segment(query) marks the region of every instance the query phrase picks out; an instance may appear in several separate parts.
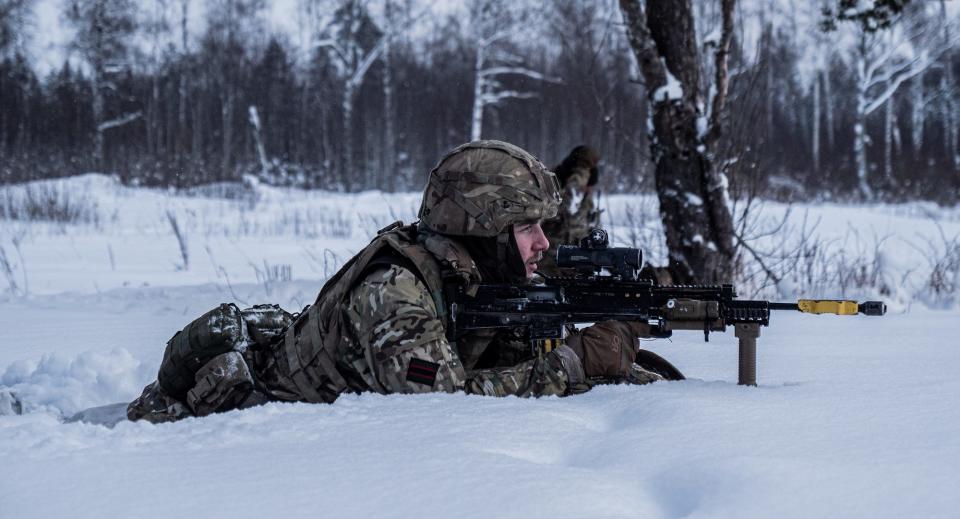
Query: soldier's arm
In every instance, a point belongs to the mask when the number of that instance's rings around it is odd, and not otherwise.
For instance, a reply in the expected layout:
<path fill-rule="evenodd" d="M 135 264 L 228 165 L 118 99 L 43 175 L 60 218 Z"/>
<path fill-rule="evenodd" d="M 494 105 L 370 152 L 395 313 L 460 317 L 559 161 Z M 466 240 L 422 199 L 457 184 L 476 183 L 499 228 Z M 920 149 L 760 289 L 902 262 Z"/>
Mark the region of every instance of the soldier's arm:
<path fill-rule="evenodd" d="M 577 167 L 567 180 L 564 187 L 563 204 L 562 210 L 568 215 L 574 217 L 581 216 L 589 210 L 589 204 L 584 203 L 588 194 L 587 190 L 589 178 L 589 170 Z"/>
<path fill-rule="evenodd" d="M 452 392 L 462 390 L 471 393 L 499 396 L 513 395 L 520 396 L 562 395 L 584 388 L 581 363 L 572 350 L 565 346 L 538 359 L 534 359 L 509 367 L 466 371 L 456 352 L 445 336 L 443 321 L 439 318 L 436 306 L 425 285 L 410 271 L 400 266 L 390 266 L 372 272 L 351 294 L 344 313 L 357 344 L 352 348 L 363 355 L 351 363 L 370 388 L 382 393 Z"/>

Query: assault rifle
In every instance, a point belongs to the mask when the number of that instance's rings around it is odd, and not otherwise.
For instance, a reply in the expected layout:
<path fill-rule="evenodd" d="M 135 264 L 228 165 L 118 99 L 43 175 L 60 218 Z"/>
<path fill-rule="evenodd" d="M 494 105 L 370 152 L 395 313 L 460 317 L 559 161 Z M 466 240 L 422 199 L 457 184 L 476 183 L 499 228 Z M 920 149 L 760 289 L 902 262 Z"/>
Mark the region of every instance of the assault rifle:
<path fill-rule="evenodd" d="M 694 286 L 660 286 L 649 280 L 638 278 L 643 256 L 638 248 L 609 248 L 606 231 L 594 228 L 579 246 L 562 246 L 558 249 L 557 266 L 572 270 L 571 276 L 546 278 L 545 283 L 528 285 L 482 284 L 474 295 L 468 295 L 460 287 L 450 300 L 451 327 L 448 331 L 454 339 L 474 330 L 504 328 L 517 329 L 537 352 L 548 350 L 555 340 L 563 338 L 566 325 L 614 320 L 647 322 L 654 337 L 667 338 L 676 330 L 700 330 L 708 342 L 710 332 L 722 332 L 732 325 L 739 343 L 739 363 L 738 384 L 756 386 L 756 343 L 761 326 L 768 326 L 771 310 L 788 310 L 819 314 L 883 316 L 887 306 L 881 301 L 858 302 L 846 300 L 800 300 L 795 303 L 779 303 L 760 300 L 739 300 L 732 285 Z"/>

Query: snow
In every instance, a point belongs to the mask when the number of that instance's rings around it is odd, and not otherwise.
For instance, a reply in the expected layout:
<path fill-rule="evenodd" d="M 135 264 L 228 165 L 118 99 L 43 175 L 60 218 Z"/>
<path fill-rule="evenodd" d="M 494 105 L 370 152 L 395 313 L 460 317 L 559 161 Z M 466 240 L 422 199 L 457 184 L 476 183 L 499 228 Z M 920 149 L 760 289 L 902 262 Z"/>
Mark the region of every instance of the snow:
<path fill-rule="evenodd" d="M 73 224 L 0 220 L 0 245 L 10 252 L 17 236 L 23 260 L 13 253 L 15 276 L 28 279 L 26 294 L 0 294 L 0 518 L 95 517 L 484 517 L 932 517 L 956 517 L 960 479 L 960 406 L 960 349 L 956 345 L 957 293 L 936 295 L 927 285 L 934 260 L 949 253 L 949 241 L 960 234 L 960 208 L 927 204 L 883 205 L 812 204 L 791 208 L 770 202 L 757 209 L 769 226 L 788 214 L 782 234 L 795 237 L 811 227 L 826 266 L 876 269 L 882 282 L 841 285 L 829 270 L 820 284 L 787 276 L 778 290 L 796 295 L 886 299 L 892 309 L 886 317 L 838 317 L 776 312 L 758 340 L 758 387 L 737 387 L 737 345 L 732 333 L 712 334 L 707 344 L 699 332 L 678 332 L 673 339 L 643 342 L 681 368 L 689 380 L 638 387 L 610 386 L 571 398 L 499 399 L 460 395 L 345 395 L 332 405 L 276 404 L 159 426 L 121 421 L 113 427 L 67 420 L 80 410 L 132 400 L 156 375 L 165 341 L 192 319 L 222 302 L 276 302 L 293 311 L 312 301 L 325 278 L 382 227 L 396 219 L 412 220 L 420 195 L 371 192 L 349 195 L 252 186 L 244 198 L 227 200 L 120 186 L 103 176 L 57 181 L 75 197 L 85 196 L 96 217 Z M 664 255 L 655 196 L 647 195 L 604 196 L 604 223 L 610 226 L 613 245 L 642 244 L 646 257 L 660 263 Z M 181 252 L 165 213 L 170 210 L 187 235 L 192 258 L 188 269 L 177 270 Z M 291 265 L 293 280 L 266 283 L 250 265 Z M 106 423 L 120 411 L 117 407 L 88 411 L 88 419 Z M 789 247 L 790 239 L 768 237 L 755 242 L 756 247 Z M 23 415 L 9 415 L 11 389 L 23 401 Z M 754 288 L 761 297 L 779 298 L 776 287 Z"/>
<path fill-rule="evenodd" d="M 690 192 L 686 192 L 684 193 L 686 200 L 686 205 L 693 206 L 702 206 L 703 202 L 702 198 L 694 193 Z"/>
<path fill-rule="evenodd" d="M 667 65 L 665 60 L 661 57 L 662 67 L 666 75 L 666 83 L 655 90 L 651 98 L 655 102 L 662 102 L 675 100 L 679 100 L 683 98 L 683 87 L 679 80 L 672 74 Z"/>

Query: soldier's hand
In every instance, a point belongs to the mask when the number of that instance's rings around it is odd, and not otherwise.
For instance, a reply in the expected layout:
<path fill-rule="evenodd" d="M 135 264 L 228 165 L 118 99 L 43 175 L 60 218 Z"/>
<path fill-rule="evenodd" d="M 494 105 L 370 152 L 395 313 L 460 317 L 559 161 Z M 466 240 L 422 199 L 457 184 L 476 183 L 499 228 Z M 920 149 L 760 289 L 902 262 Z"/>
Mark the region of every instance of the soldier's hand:
<path fill-rule="evenodd" d="M 628 376 L 639 349 L 639 342 L 637 337 L 649 335 L 649 327 L 644 323 L 632 323 L 616 321 L 605 321 L 583 329 L 579 334 L 569 337 L 567 343 L 579 357 L 583 365 L 585 376 L 590 377 L 607 377 L 618 378 Z"/>
<path fill-rule="evenodd" d="M 625 324 L 627 324 L 632 332 L 636 338 L 647 338 L 652 337 L 650 325 L 646 322 L 632 321 L 626 321 Z"/>

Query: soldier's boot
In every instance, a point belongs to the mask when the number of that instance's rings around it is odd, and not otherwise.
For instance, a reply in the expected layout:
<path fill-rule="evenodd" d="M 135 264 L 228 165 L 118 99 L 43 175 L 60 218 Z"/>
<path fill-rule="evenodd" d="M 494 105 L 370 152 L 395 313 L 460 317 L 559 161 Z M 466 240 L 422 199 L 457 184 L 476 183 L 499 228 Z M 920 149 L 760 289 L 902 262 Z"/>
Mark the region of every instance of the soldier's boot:
<path fill-rule="evenodd" d="M 166 394 L 156 381 L 145 387 L 141 395 L 127 406 L 127 418 L 132 421 L 143 420 L 155 424 L 176 421 L 193 415 L 190 409 L 182 402 Z"/>
<path fill-rule="evenodd" d="M 633 384 L 640 385 L 658 381 L 665 380 L 665 377 L 654 371 L 645 368 L 639 365 L 634 363 L 629 369 L 626 376 L 622 379 L 622 383 Z"/>
<path fill-rule="evenodd" d="M 196 385 L 187 392 L 186 403 L 195 416 L 204 416 L 217 412 L 247 408 L 265 403 L 269 400 L 265 394 L 255 389 L 255 383 L 247 363 L 239 352 L 227 352 L 212 358 L 198 370 L 195 376 Z"/>

